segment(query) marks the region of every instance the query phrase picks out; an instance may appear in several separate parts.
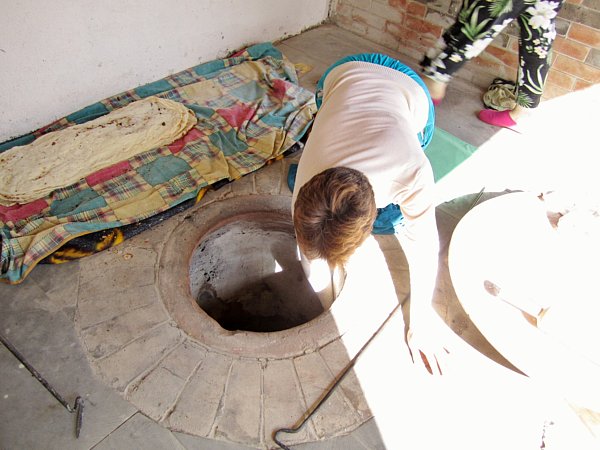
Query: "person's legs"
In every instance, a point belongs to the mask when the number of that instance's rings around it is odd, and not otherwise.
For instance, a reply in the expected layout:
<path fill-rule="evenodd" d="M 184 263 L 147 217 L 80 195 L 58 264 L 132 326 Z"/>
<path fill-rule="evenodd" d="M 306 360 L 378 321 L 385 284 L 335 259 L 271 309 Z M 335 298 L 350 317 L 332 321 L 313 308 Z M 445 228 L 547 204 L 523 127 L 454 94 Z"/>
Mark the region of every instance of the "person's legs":
<path fill-rule="evenodd" d="M 519 73 L 517 83 L 517 105 L 526 108 L 534 108 L 538 106 L 542 95 L 549 67 L 549 55 L 556 35 L 555 24 L 555 18 L 562 5 L 562 1 L 554 2 L 539 1 L 527 8 L 518 18 L 521 31 L 519 46 Z"/>
<path fill-rule="evenodd" d="M 562 5 L 562 1 L 552 2 L 538 1 L 526 8 L 518 17 L 520 28 L 519 53 L 519 62 L 516 97 L 516 105 L 513 110 L 500 112 L 491 110 L 480 111 L 479 118 L 485 122 L 494 125 L 510 128 L 516 125 L 517 121 L 525 115 L 532 109 L 538 106 L 542 96 L 549 67 L 549 54 L 556 35 L 555 26 L 555 18 Z"/>
<path fill-rule="evenodd" d="M 496 3 L 483 0 L 464 0 L 462 7 L 454 24 L 449 28 L 445 32 L 434 48 L 428 51 L 421 63 L 422 71 L 426 78 L 425 81 L 436 104 L 444 97 L 447 84 L 451 79 L 454 73 L 460 69 L 465 62 L 479 55 L 487 46 L 523 9 L 525 5 L 524 0 L 515 0 L 511 2 L 500 2 Z"/>

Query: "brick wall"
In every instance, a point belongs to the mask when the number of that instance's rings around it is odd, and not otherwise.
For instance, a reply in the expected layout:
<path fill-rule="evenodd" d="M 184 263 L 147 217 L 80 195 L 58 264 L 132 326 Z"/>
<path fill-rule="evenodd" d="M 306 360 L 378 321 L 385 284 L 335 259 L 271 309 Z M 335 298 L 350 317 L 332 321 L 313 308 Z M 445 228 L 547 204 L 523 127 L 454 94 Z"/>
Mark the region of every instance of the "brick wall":
<path fill-rule="evenodd" d="M 462 0 L 333 0 L 331 20 L 340 26 L 379 44 L 420 61 L 423 55 L 453 22 L 462 4 Z M 600 0 L 566 0 L 556 21 L 557 35 L 554 45 L 551 66 L 544 94 L 544 98 L 551 98 L 595 84 L 600 83 Z M 518 55 L 518 24 L 514 20 L 488 47 L 485 52 L 463 66 L 456 76 L 467 80 L 485 89 L 494 77 L 499 76 L 509 79 L 516 79 Z"/>

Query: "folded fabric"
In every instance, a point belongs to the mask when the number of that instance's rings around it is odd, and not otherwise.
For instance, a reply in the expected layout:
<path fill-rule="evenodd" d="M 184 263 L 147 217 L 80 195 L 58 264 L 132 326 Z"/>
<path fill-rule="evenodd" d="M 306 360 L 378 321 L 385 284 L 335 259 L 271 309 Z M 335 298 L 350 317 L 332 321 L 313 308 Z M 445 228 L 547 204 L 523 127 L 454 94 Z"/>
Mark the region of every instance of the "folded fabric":
<path fill-rule="evenodd" d="M 487 108 L 499 111 L 512 110 L 516 105 L 516 87 L 515 83 L 501 78 L 495 78 L 483 96 L 483 103 Z"/>
<path fill-rule="evenodd" d="M 166 99 L 152 96 L 135 102 L 92 121 L 45 134 L 30 144 L 14 147 L 0 155 L 0 205 L 11 205 L 17 203 L 26 203 L 44 196 L 58 188 L 69 186 L 87 175 L 152 149 L 169 144 L 186 134 L 197 122 L 196 115 L 182 104 Z"/>

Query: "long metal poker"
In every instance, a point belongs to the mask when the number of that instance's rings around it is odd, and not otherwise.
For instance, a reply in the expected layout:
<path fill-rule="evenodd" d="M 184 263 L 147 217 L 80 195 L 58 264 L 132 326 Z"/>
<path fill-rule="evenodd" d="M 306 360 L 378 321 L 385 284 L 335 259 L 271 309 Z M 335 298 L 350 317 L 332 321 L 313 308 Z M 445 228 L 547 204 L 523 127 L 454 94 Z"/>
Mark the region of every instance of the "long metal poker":
<path fill-rule="evenodd" d="M 68 403 L 40 374 L 8 340 L 0 333 L 0 341 L 28 370 L 54 397 L 58 402 L 62 404 L 69 413 L 73 413 L 77 412 L 76 419 L 75 432 L 76 438 L 78 438 L 82 427 L 84 403 L 83 399 L 79 396 L 77 396 L 72 408 Z"/>

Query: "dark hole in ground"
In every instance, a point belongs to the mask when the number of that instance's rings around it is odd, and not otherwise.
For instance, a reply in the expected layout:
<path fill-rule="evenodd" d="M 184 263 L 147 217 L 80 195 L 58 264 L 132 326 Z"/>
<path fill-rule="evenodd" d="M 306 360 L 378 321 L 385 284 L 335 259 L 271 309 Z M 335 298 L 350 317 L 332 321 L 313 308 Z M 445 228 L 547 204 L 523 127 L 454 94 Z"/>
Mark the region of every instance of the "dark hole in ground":
<path fill-rule="evenodd" d="M 323 312 L 323 308 L 305 276 L 298 258 L 294 233 L 290 218 L 275 214 L 263 213 L 252 218 L 234 221 L 205 236 L 193 253 L 190 266 L 190 286 L 192 295 L 199 306 L 225 329 L 261 332 L 281 331 L 310 321 Z"/>

